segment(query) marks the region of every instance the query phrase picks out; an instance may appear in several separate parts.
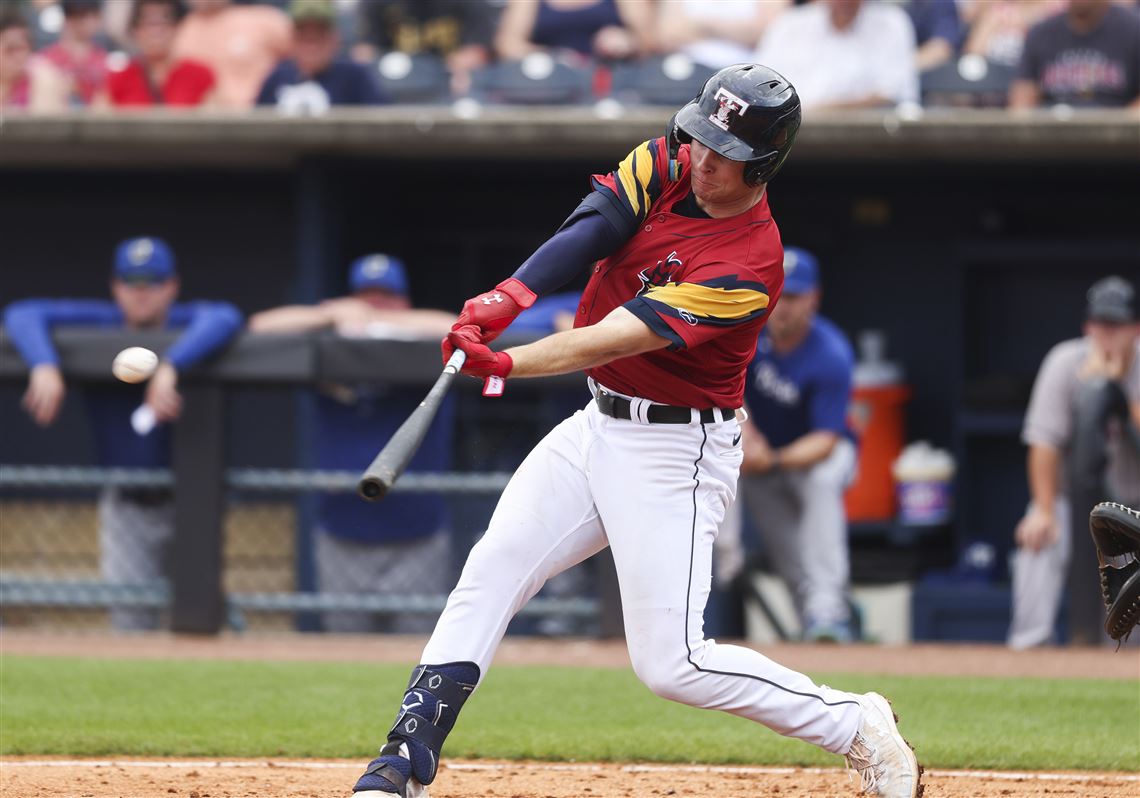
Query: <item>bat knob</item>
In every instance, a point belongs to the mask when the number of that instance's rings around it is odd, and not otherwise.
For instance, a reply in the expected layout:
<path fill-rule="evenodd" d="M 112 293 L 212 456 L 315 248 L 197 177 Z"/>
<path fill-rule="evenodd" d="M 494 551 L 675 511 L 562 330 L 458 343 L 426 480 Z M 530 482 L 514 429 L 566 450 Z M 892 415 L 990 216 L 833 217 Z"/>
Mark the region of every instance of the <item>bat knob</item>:
<path fill-rule="evenodd" d="M 384 487 L 378 479 L 372 478 L 361 480 L 358 486 L 358 493 L 365 499 L 371 501 L 375 501 L 383 497 L 385 493 Z"/>

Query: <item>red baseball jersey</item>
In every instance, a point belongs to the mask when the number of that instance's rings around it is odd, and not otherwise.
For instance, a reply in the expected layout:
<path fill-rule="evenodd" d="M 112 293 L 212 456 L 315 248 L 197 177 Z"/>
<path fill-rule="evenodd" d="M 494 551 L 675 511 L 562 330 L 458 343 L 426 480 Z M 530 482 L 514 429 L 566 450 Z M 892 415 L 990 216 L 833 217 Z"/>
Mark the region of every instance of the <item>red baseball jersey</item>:
<path fill-rule="evenodd" d="M 666 348 L 622 359 L 588 370 L 588 374 L 610 390 L 664 404 L 702 408 L 738 408 L 743 402 L 745 371 L 755 352 L 758 335 L 783 287 L 783 252 L 779 232 L 768 208 L 767 193 L 752 209 L 731 218 L 695 219 L 671 211 L 690 191 L 689 146 L 682 146 L 678 155 L 679 179 L 670 181 L 666 140 L 660 138 L 640 144 L 611 174 L 593 176 L 594 189 L 608 193 L 637 224 L 636 232 L 618 251 L 596 263 L 580 304 L 575 326 L 594 325 L 618 306 L 623 306 L 672 343 Z"/>

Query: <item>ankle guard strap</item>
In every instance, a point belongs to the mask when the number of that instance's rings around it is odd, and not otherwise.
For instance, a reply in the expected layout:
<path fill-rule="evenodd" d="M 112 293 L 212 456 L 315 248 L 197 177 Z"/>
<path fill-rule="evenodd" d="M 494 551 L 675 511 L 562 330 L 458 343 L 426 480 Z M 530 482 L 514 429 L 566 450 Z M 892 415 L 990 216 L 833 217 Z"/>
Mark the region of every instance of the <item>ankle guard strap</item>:
<path fill-rule="evenodd" d="M 385 757 L 404 756 L 400 750 L 400 741 L 395 741 L 387 744 L 380 749 L 380 757 L 374 760 L 365 771 L 364 776 L 375 775 L 385 779 L 393 785 L 397 790 L 396 794 L 402 798 L 407 795 L 407 783 L 408 779 L 401 770 L 392 765 L 390 761 L 385 761 Z"/>
<path fill-rule="evenodd" d="M 408 746 L 414 775 L 423 784 L 430 784 L 435 775 L 440 752 L 461 708 L 478 682 L 479 670 L 475 663 L 465 662 L 433 666 L 421 665 L 414 669 L 397 718 L 388 734 L 389 742 L 405 741 Z"/>

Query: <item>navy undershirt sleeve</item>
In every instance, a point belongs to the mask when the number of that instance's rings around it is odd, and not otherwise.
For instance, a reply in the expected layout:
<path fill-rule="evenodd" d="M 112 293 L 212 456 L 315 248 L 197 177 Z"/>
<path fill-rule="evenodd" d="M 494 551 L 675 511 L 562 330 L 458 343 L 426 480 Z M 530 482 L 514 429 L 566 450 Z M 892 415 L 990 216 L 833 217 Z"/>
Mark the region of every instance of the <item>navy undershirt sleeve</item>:
<path fill-rule="evenodd" d="M 588 265 L 613 253 L 624 244 L 628 237 L 622 234 L 609 219 L 585 200 L 564 223 L 556 233 L 536 250 L 512 275 L 540 296 L 556 291 L 564 286 L 582 272 Z"/>

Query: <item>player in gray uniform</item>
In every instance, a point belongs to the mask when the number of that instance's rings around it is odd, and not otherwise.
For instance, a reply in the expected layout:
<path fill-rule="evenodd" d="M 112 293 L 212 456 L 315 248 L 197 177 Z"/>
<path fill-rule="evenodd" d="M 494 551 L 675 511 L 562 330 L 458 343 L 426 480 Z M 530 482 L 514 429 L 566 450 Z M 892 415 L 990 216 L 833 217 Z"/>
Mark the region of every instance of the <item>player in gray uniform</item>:
<path fill-rule="evenodd" d="M 1013 615 L 1007 642 L 1013 648 L 1022 649 L 1050 642 L 1068 575 L 1072 574 L 1069 596 L 1070 633 L 1075 642 L 1100 642 L 1103 607 L 1091 576 L 1097 566 L 1095 550 L 1087 532 L 1086 517 L 1095 504 L 1105 498 L 1133 506 L 1140 504 L 1140 329 L 1134 285 L 1118 276 L 1097 281 L 1089 290 L 1084 337 L 1059 343 L 1046 356 L 1037 375 L 1021 435 L 1029 448 L 1027 471 L 1032 503 L 1015 531 L 1017 550 L 1011 559 Z"/>

